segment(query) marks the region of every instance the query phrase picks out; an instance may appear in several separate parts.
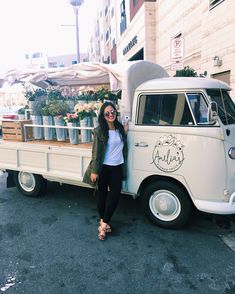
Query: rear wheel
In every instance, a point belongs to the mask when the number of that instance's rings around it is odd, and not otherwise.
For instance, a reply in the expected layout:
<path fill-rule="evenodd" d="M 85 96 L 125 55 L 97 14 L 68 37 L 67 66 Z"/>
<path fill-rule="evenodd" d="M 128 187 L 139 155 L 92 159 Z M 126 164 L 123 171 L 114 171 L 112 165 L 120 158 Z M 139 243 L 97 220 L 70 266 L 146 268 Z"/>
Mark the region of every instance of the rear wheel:
<path fill-rule="evenodd" d="M 32 197 L 37 197 L 41 195 L 46 189 L 46 185 L 47 181 L 41 176 L 36 174 L 21 171 L 19 172 L 14 172 L 14 181 L 17 188 L 19 192 L 27 196 Z"/>
<path fill-rule="evenodd" d="M 162 227 L 175 229 L 180 228 L 185 225 L 188 221 L 191 215 L 192 209 L 192 204 L 191 200 L 186 192 L 179 186 L 171 182 L 165 181 L 161 181 L 157 182 L 153 182 L 147 186 L 144 190 L 142 194 L 142 202 L 144 210 L 148 218 L 155 224 Z"/>

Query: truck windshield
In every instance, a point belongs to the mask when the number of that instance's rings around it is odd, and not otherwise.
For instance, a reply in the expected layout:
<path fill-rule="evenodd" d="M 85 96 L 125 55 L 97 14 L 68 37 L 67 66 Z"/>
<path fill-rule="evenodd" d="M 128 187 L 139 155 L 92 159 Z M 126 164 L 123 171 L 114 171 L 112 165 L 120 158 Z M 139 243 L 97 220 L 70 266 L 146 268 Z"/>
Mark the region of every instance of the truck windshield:
<path fill-rule="evenodd" d="M 209 96 L 210 96 L 211 100 L 212 101 L 216 102 L 218 106 L 218 114 L 221 120 L 224 125 L 233 124 L 235 124 L 235 105 L 231 98 L 226 90 L 214 89 L 207 89 L 206 91 Z"/>

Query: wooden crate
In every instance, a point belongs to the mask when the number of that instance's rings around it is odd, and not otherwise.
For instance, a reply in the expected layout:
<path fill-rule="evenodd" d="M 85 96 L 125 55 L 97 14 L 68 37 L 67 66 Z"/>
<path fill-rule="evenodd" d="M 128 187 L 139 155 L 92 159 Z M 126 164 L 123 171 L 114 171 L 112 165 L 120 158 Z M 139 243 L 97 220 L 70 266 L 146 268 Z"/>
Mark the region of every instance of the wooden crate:
<path fill-rule="evenodd" d="M 26 128 L 26 134 L 24 134 L 24 125 L 27 124 L 32 124 L 32 120 L 11 120 L 13 121 L 7 120 L 3 120 L 2 123 L 2 139 L 5 140 L 21 141 L 25 141 L 25 137 L 27 139 L 32 139 L 33 137 L 33 129 L 30 127 Z"/>

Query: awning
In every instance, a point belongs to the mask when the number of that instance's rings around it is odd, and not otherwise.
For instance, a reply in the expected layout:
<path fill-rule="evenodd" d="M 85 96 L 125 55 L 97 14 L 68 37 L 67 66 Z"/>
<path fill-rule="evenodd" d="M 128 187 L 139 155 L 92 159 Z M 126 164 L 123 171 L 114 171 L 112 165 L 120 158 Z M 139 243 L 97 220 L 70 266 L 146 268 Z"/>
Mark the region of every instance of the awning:
<path fill-rule="evenodd" d="M 109 84 L 111 90 L 115 91 L 118 90 L 122 90 L 121 109 L 122 113 L 130 116 L 134 92 L 137 86 L 147 80 L 169 76 L 163 67 L 148 61 L 128 61 L 126 62 L 122 62 L 115 64 L 91 63 L 81 63 L 65 68 L 34 69 L 18 70 L 12 70 L 7 72 L 4 76 L 0 76 L 0 87 L 6 82 L 12 85 L 12 84 L 22 82 L 29 82 L 39 87 L 46 88 L 49 86 L 75 86 L 98 85 Z"/>

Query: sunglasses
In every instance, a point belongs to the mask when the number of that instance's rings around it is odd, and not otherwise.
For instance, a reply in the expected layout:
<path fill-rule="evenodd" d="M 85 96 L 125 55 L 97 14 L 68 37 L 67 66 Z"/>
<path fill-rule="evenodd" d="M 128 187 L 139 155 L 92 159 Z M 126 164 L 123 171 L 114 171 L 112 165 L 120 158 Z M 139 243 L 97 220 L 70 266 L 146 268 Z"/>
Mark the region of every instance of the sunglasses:
<path fill-rule="evenodd" d="M 116 111 L 114 110 L 109 111 L 111 112 L 108 111 L 104 113 L 104 116 L 107 117 L 112 116 L 110 115 L 115 116 L 116 115 Z"/>

